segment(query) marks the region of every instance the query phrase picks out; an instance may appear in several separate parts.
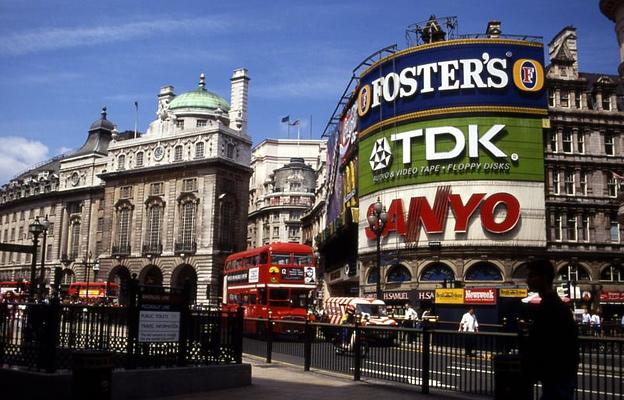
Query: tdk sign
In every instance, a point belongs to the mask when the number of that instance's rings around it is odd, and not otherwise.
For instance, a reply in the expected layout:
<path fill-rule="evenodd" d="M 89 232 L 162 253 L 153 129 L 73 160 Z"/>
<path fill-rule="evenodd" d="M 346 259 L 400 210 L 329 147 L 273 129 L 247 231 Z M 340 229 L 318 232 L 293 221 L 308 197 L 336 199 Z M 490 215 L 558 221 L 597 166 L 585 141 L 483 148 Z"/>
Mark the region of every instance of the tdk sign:
<path fill-rule="evenodd" d="M 542 44 L 512 40 L 485 40 L 476 39 L 440 42 L 430 46 L 418 46 L 390 56 L 373 65 L 361 76 L 357 99 L 357 108 L 360 119 L 360 131 L 365 135 L 368 128 L 379 128 L 389 123 L 421 117 L 430 117 L 444 114 L 470 112 L 515 112 L 538 115 L 544 115 L 546 108 L 546 95 L 543 89 L 545 81 Z M 482 107 L 481 111 L 473 108 Z"/>

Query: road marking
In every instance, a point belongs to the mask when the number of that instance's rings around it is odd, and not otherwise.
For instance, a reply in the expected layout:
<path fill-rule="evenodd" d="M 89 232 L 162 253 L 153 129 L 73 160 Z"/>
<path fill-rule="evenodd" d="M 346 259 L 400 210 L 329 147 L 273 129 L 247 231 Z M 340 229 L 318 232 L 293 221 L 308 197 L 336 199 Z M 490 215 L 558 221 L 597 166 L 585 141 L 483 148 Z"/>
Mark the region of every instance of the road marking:
<path fill-rule="evenodd" d="M 401 378 L 411 384 L 417 385 L 421 385 L 422 381 L 420 377 L 416 377 L 388 372 L 384 372 L 383 374 L 389 376 Z M 450 385 L 442 384 L 439 380 L 429 379 L 429 383 L 431 387 L 454 389 L 456 386 Z M 379 374 L 379 370 L 373 370 L 364 368 L 360 371 L 370 373 L 374 376 Z"/>

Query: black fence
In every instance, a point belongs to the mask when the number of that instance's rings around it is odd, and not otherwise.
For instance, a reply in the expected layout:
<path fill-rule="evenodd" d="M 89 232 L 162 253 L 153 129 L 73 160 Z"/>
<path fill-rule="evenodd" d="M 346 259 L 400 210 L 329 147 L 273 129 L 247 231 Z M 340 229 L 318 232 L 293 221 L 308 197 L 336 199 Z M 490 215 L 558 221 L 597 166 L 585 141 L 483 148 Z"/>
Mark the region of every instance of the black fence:
<path fill-rule="evenodd" d="M 113 365 L 117 368 L 144 368 L 227 363 L 240 363 L 242 355 L 242 313 L 225 313 L 217 309 L 182 307 L 180 314 L 178 340 L 166 341 L 150 341 L 140 337 L 138 327 L 140 310 L 136 307 L 120 307 L 69 305 L 53 302 L 49 304 L 0 304 L 0 365 L 25 367 L 34 370 L 51 372 L 71 368 L 72 353 L 83 350 L 96 350 L 110 352 L 113 356 Z"/>
<path fill-rule="evenodd" d="M 266 358 L 267 363 L 276 360 L 302 365 L 306 371 L 312 368 L 332 371 L 353 376 L 356 381 L 365 378 L 396 382 L 416 386 L 424 393 L 437 389 L 510 399 L 515 398 L 530 398 L 531 394 L 523 395 L 517 392 L 520 374 L 519 353 L 519 338 L 517 334 L 504 332 L 464 333 L 453 330 L 438 329 L 437 325 L 425 325 L 419 329 L 389 327 L 343 326 L 322 323 L 253 319 L 244 321 L 265 328 L 256 330 L 257 334 L 248 334 L 243 340 L 244 353 Z M 624 368 L 624 339 L 616 338 L 580 336 L 580 360 L 578 376 L 577 399 L 621 399 L 624 392 L 623 372 Z M 540 384 L 528 389 L 536 400 L 541 393 Z"/>

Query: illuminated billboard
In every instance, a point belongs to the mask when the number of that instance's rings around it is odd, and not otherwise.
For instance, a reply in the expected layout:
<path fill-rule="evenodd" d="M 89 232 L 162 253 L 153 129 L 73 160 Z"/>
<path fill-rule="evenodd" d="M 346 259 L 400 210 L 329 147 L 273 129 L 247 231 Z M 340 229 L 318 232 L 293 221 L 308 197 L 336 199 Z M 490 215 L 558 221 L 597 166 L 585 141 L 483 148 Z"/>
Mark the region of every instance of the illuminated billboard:
<path fill-rule="evenodd" d="M 543 47 L 541 43 L 499 39 L 464 39 L 438 42 L 414 47 L 394 54 L 374 64 L 362 74 L 357 95 L 360 134 L 365 136 L 370 130 L 413 119 L 424 118 L 456 112 L 521 112 L 527 114 L 546 115 L 546 95 L 544 90 Z"/>
<path fill-rule="evenodd" d="M 359 252 L 372 251 L 376 236 L 368 227 L 367 217 L 378 197 L 387 210 L 388 220 L 381 235 L 383 248 L 422 247 L 438 244 L 444 246 L 546 246 L 544 199 L 543 117 L 547 115 L 542 44 L 502 39 L 448 40 L 424 45 L 393 54 L 367 69 L 361 77 L 357 100 L 359 120 L 358 152 L 359 164 L 358 192 L 360 199 Z"/>

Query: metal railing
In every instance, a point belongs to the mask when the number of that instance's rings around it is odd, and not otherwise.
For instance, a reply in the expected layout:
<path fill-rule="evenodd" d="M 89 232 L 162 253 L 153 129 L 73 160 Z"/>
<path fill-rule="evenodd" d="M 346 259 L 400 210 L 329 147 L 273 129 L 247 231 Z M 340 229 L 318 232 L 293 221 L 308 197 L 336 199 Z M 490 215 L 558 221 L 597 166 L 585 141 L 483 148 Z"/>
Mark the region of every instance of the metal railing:
<path fill-rule="evenodd" d="M 197 249 L 197 243 L 193 241 L 194 242 L 176 242 L 174 245 L 174 252 L 176 255 L 181 253 L 190 254 L 195 254 Z"/>
<path fill-rule="evenodd" d="M 162 254 L 163 248 L 162 244 L 160 243 L 152 243 L 148 244 L 144 244 L 142 247 L 142 254 L 145 255 L 154 255 L 158 256 L 158 255 Z"/>
<path fill-rule="evenodd" d="M 517 383 L 521 379 L 520 362 L 520 339 L 517 333 L 497 332 L 462 333 L 452 329 L 437 329 L 438 325 L 426 324 L 419 328 L 375 327 L 356 325 L 337 325 L 306 321 L 288 321 L 268 319 L 244 319 L 245 333 L 242 352 L 264 358 L 269 362 L 276 360 L 302 365 L 306 371 L 312 368 L 332 371 L 352 376 L 355 380 L 370 379 L 395 382 L 419 387 L 424 394 L 432 390 L 451 391 L 494 397 L 506 380 Z M 624 370 L 624 339 L 616 338 L 580 336 L 579 350 L 580 360 L 577 385 L 577 399 L 621 399 L 624 388 L 622 377 Z M 536 400 L 541 393 L 541 385 L 526 387 L 529 399 L 532 393 Z M 466 355 L 469 348 L 474 356 Z"/>
<path fill-rule="evenodd" d="M 0 304 L 0 365 L 20 367 L 49 372 L 71 368 L 72 353 L 81 350 L 97 350 L 111 352 L 115 368 L 138 368 L 231 363 L 240 363 L 242 359 L 241 312 L 228 313 L 217 309 L 186 307 L 181 310 L 179 340 L 167 342 L 157 342 L 141 341 L 138 335 L 139 308 L 74 305 L 60 304 L 54 301 L 49 304 Z"/>
<path fill-rule="evenodd" d="M 127 256 L 131 254 L 131 246 L 129 245 L 115 245 L 117 246 L 112 246 L 112 256 Z"/>

